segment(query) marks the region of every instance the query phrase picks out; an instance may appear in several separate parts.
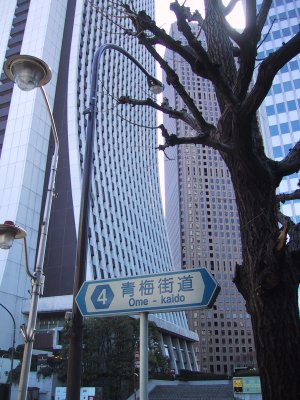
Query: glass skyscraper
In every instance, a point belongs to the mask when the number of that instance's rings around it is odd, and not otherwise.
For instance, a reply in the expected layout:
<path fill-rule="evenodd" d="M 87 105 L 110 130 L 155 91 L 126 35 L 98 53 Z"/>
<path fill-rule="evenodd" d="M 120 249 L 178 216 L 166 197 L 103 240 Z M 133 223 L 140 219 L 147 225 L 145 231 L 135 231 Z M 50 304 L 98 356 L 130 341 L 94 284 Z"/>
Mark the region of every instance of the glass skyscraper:
<path fill-rule="evenodd" d="M 287 155 L 289 151 L 300 139 L 300 58 L 299 55 L 284 66 L 275 77 L 272 87 L 269 92 L 260 111 L 260 117 L 265 146 L 269 156 L 276 160 L 280 160 Z M 277 49 L 299 32 L 300 12 L 300 0 L 273 0 L 268 17 L 262 33 L 261 43 L 258 49 L 257 60 L 258 65 L 264 58 Z M 300 222 L 300 200 L 285 202 L 282 206 L 283 213 L 291 217 L 296 222 Z M 299 174 L 295 174 L 285 178 L 280 185 L 278 192 L 283 193 L 287 193 L 292 192 L 298 188 Z M 258 8 L 263 1 L 258 1 Z"/>

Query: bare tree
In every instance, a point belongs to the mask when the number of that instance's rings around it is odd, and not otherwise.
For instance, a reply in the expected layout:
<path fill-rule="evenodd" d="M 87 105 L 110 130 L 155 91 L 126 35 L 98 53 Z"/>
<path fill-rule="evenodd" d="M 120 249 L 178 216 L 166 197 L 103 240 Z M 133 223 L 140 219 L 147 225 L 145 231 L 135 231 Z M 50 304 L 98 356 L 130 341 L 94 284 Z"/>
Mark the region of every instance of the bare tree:
<path fill-rule="evenodd" d="M 198 10 L 193 13 L 178 1 L 171 3 L 170 8 L 176 15 L 178 28 L 186 39 L 188 46 L 175 40 L 162 29 L 143 11 L 136 11 L 131 2 L 112 1 L 114 8 L 123 11 L 120 20 L 125 17 L 131 21 L 132 29 L 124 29 L 125 34 L 133 37 L 148 50 L 164 71 L 167 83 L 173 87 L 185 104 L 187 110 L 178 110 L 170 107 L 167 101 L 161 104 L 151 99 L 139 100 L 123 96 L 118 102 L 136 106 L 143 105 L 152 107 L 175 119 L 180 120 L 192 127 L 197 134 L 192 137 L 178 137 L 161 125 L 165 144 L 160 146 L 161 150 L 181 144 L 203 144 L 218 150 L 229 170 L 234 188 L 240 221 L 243 259 L 242 265 L 236 265 L 234 282 L 245 299 L 247 310 L 251 316 L 262 386 L 263 399 L 267 400 L 298 399 L 300 391 L 299 369 L 300 361 L 300 333 L 298 305 L 300 226 L 279 211 L 280 202 L 300 198 L 300 190 L 284 195 L 276 195 L 276 189 L 284 177 L 299 171 L 300 163 L 300 143 L 299 141 L 281 161 L 274 161 L 266 156 L 256 114 L 270 88 L 277 72 L 300 51 L 300 32 L 261 62 L 254 80 L 258 44 L 262 39 L 262 32 L 272 1 L 264 0 L 258 12 L 256 0 L 245 0 L 246 10 L 246 26 L 242 33 L 232 28 L 225 17 L 239 0 L 233 0 L 225 7 L 221 0 L 205 0 L 205 19 Z M 221 114 L 218 123 L 214 125 L 206 121 L 176 73 L 157 51 L 155 44 L 159 44 L 179 55 L 188 63 L 195 74 L 212 82 L 216 92 Z M 199 24 L 199 28 L 205 32 L 207 43 L 206 50 L 189 26 L 192 21 Z"/>

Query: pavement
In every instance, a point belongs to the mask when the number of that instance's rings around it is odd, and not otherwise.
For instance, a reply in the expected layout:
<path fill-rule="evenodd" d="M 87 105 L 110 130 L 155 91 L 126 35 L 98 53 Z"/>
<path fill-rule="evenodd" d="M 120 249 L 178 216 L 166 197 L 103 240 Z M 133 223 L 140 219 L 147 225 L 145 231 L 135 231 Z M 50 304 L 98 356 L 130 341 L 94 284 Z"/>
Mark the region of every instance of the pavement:
<path fill-rule="evenodd" d="M 148 399 L 151 400 L 234 400 L 233 389 L 231 380 L 203 381 L 190 381 L 186 382 L 177 380 L 173 381 L 153 380 L 149 380 L 148 385 Z M 134 395 L 132 395 L 126 400 L 135 400 Z M 136 392 L 136 400 L 139 400 L 139 391 Z"/>
<path fill-rule="evenodd" d="M 183 383 L 175 386 L 171 385 L 157 385 L 149 394 L 149 400 L 234 400 L 232 384 L 223 385 L 224 384 L 191 385 Z"/>

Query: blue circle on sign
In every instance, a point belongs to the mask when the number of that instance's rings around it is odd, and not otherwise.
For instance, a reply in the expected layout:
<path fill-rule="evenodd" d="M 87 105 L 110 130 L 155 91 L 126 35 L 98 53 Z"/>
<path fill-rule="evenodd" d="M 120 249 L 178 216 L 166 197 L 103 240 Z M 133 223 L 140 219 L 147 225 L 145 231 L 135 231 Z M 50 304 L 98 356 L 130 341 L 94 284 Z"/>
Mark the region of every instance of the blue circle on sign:
<path fill-rule="evenodd" d="M 105 309 L 109 308 L 114 297 L 113 291 L 111 289 L 110 285 L 100 285 L 95 288 L 93 293 L 91 296 L 91 300 L 93 304 L 96 309 Z"/>

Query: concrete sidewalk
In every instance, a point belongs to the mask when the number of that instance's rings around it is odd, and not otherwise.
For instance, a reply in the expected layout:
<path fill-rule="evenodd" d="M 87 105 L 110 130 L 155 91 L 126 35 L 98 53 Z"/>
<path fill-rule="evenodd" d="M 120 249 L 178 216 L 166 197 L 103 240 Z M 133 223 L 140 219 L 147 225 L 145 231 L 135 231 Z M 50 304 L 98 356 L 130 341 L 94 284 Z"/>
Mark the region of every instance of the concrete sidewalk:
<path fill-rule="evenodd" d="M 151 380 L 148 385 L 149 395 L 149 400 L 233 400 L 234 398 L 232 384 L 231 380 L 217 381 L 191 381 L 187 382 L 177 381 L 169 381 Z M 139 400 L 139 391 L 135 399 Z M 128 400 L 133 400 L 135 396 L 131 396 Z"/>

